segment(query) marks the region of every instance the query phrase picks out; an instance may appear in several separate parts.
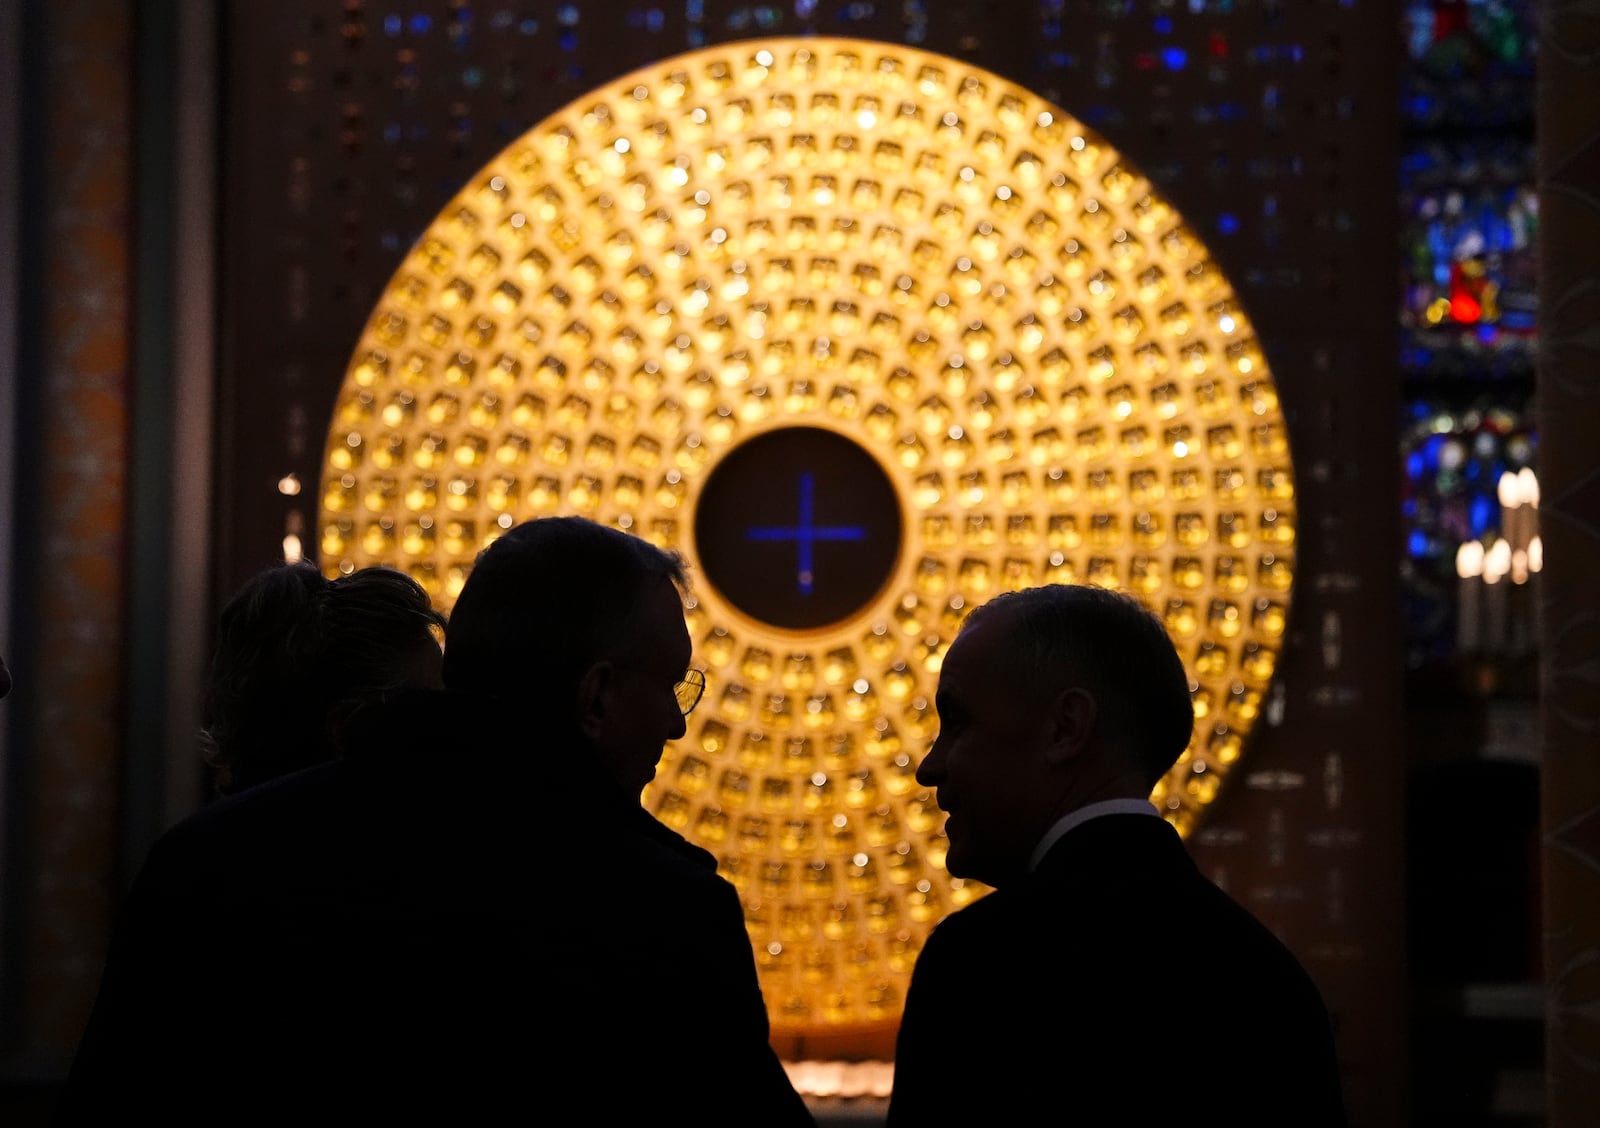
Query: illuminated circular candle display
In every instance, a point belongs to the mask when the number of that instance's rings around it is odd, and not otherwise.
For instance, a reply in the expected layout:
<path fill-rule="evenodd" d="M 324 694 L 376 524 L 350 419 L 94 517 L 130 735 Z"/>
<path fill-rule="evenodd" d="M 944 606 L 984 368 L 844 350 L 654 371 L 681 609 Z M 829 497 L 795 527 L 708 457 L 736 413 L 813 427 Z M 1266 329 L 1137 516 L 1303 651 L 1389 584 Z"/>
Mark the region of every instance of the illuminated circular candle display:
<path fill-rule="evenodd" d="M 941 657 L 968 609 L 1001 590 L 1061 580 L 1129 589 L 1162 615 L 1190 670 L 1198 720 L 1190 749 L 1154 794 L 1170 821 L 1188 834 L 1235 763 L 1268 689 L 1283 637 L 1293 569 L 1295 513 L 1290 453 L 1276 389 L 1244 309 L 1193 230 L 1104 138 L 1022 87 L 956 60 L 888 43 L 809 38 L 741 41 L 665 60 L 609 84 L 554 114 L 502 151 L 445 207 L 392 277 L 356 346 L 334 413 L 321 488 L 320 561 L 330 574 L 380 562 L 407 569 L 448 610 L 478 551 L 507 526 L 544 514 L 581 513 L 685 553 L 696 580 L 687 616 L 709 690 L 644 799 L 663 820 L 715 853 L 742 896 L 776 1035 L 879 1030 L 897 1021 L 914 957 L 937 920 L 985 891 L 946 875 L 941 813 L 912 773 L 937 727 L 931 703 Z"/>

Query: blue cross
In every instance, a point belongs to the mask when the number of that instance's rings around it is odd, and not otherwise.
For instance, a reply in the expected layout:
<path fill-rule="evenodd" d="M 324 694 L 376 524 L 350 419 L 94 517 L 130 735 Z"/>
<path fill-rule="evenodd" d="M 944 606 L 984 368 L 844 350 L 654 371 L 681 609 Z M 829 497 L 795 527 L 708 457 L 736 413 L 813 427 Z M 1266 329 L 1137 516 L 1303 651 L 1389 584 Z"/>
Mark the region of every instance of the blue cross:
<path fill-rule="evenodd" d="M 800 592 L 807 595 L 812 591 L 814 582 L 813 553 L 815 543 L 819 541 L 860 541 L 866 538 L 866 529 L 860 526 L 815 526 L 814 521 L 814 474 L 807 472 L 800 475 L 799 520 L 796 527 L 776 527 L 764 526 L 748 528 L 747 535 L 750 540 L 766 542 L 797 541 L 799 554 L 797 578 Z"/>

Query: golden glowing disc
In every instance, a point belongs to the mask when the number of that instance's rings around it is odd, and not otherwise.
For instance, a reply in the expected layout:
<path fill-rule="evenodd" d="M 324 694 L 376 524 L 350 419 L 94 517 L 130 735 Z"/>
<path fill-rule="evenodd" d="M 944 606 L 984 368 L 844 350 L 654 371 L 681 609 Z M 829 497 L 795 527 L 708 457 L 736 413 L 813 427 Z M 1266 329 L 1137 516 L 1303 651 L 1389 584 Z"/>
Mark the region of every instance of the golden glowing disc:
<path fill-rule="evenodd" d="M 694 517 L 707 476 L 750 438 L 797 425 L 842 435 L 875 459 L 901 502 L 899 550 L 860 610 L 811 630 L 770 627 L 700 581 L 690 625 L 711 684 L 684 740 L 669 749 L 646 801 L 665 821 L 716 853 L 742 896 L 776 1033 L 815 1036 L 881 1029 L 897 1021 L 913 960 L 933 924 L 983 891 L 945 874 L 941 815 L 912 772 L 936 726 L 930 703 L 941 656 L 968 608 L 1000 590 L 1061 580 L 1129 588 L 1162 614 L 1191 671 L 1198 718 L 1192 747 L 1155 796 L 1186 834 L 1234 764 L 1261 707 L 1282 641 L 1292 572 L 1295 513 L 1290 456 L 1276 389 L 1244 310 L 1194 232 L 1108 141 L 1022 87 L 959 61 L 887 43 L 808 38 L 743 41 L 668 59 L 607 85 L 542 122 L 488 163 L 441 213 L 393 276 L 356 347 L 333 418 L 322 486 L 320 558 L 330 574 L 380 562 L 408 569 L 448 610 L 477 552 L 506 526 L 544 514 L 581 513 L 681 551 L 699 569 Z"/>

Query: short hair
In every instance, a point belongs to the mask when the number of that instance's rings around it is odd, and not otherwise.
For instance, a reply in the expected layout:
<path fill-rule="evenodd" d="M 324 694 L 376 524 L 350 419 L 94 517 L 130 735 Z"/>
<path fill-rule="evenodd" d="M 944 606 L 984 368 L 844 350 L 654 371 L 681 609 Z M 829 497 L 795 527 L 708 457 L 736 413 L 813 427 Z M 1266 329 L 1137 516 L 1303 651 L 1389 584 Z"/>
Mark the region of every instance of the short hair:
<path fill-rule="evenodd" d="M 420 585 L 404 573 L 385 567 L 369 567 L 329 581 L 310 563 L 276 565 L 257 574 L 240 589 L 223 609 L 208 680 L 208 723 L 201 737 L 217 790 L 227 794 L 332 758 L 339 752 L 333 728 L 348 713 L 416 681 L 417 650 L 427 642 L 436 645 L 446 621 Z"/>
<path fill-rule="evenodd" d="M 447 689 L 509 695 L 547 709 L 571 699 L 585 669 L 625 641 L 639 608 L 660 580 L 684 589 L 688 576 L 682 556 L 627 533 L 580 517 L 546 517 L 522 523 L 505 532 L 479 554 L 453 608 L 443 676 Z"/>
<path fill-rule="evenodd" d="M 1087 585 L 1055 584 L 1002 593 L 970 612 L 962 630 L 1005 612 L 1009 645 L 1003 648 L 1006 673 L 1024 692 L 1044 696 L 1061 688 L 1061 678 L 1070 677 L 1094 694 L 1100 719 L 1127 742 L 1152 787 L 1180 758 L 1193 735 L 1194 715 L 1189 676 L 1161 619 L 1128 593 Z"/>

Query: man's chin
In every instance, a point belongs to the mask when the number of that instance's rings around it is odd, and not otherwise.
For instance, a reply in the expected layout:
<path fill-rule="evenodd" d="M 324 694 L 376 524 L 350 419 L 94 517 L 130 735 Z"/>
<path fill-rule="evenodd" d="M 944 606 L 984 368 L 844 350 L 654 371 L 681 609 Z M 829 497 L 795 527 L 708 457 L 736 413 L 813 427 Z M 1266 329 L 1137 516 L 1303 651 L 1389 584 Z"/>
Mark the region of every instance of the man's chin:
<path fill-rule="evenodd" d="M 647 771 L 639 773 L 635 780 L 636 786 L 632 787 L 632 792 L 641 795 L 654 781 L 657 774 L 657 768 L 653 766 Z"/>
<path fill-rule="evenodd" d="M 965 879 L 969 878 L 971 874 L 964 849 L 953 840 L 948 846 L 945 864 L 946 871 L 953 877 Z"/>

